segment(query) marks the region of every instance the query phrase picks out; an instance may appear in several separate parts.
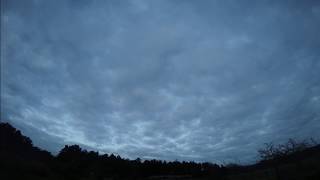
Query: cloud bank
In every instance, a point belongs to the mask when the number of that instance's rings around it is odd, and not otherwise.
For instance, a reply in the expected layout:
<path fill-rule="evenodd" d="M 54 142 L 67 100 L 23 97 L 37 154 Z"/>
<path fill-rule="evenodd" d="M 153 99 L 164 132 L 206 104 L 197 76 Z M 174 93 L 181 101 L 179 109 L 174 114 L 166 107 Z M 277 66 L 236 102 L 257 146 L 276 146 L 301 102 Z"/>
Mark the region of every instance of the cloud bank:
<path fill-rule="evenodd" d="M 320 3 L 316 1 L 198 1 L 71 1 L 22 1 L 10 0 L 3 3 L 1 49 L 1 120 L 10 122 L 19 127 L 40 146 L 55 152 L 64 144 L 76 143 L 92 149 L 107 153 L 116 153 L 129 158 L 153 158 L 171 160 L 184 160 L 223 162 L 233 161 L 250 162 L 256 159 L 256 150 L 268 141 L 282 142 L 289 138 L 297 138 L 320 137 L 320 46 Z"/>

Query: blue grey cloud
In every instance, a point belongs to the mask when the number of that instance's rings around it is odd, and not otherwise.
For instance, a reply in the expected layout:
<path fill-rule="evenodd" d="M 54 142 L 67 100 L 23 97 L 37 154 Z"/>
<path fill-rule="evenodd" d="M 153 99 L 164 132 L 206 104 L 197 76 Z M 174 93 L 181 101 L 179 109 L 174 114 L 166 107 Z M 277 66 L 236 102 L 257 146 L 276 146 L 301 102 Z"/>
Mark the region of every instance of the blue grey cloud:
<path fill-rule="evenodd" d="M 2 28 L 1 49 L 1 119 L 12 123 L 24 130 L 39 146 L 55 152 L 65 143 L 76 143 L 88 148 L 107 153 L 116 153 L 129 158 L 149 158 L 223 162 L 233 161 L 252 162 L 256 157 L 256 150 L 266 142 L 272 141 L 279 143 L 289 138 L 297 138 L 320 137 L 320 81 L 320 3 L 316 1 L 198 1 L 148 1 L 144 0 L 130 1 L 38 1 L 4 1 L 4 10 L 1 17 Z"/>

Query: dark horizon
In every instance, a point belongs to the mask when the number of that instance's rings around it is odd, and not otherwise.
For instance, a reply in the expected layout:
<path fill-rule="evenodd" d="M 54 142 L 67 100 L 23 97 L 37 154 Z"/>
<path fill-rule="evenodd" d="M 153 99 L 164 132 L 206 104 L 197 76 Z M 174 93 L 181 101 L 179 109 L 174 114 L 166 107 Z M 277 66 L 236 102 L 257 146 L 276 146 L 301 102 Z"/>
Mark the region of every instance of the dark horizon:
<path fill-rule="evenodd" d="M 233 180 L 244 179 L 257 180 L 263 178 L 275 180 L 287 179 L 294 180 L 306 179 L 311 180 L 318 180 L 320 176 L 320 168 L 319 164 L 320 152 L 320 144 L 314 140 L 297 141 L 293 139 L 288 140 L 285 144 L 276 145 L 268 144 L 264 147 L 258 150 L 261 158 L 257 163 L 251 165 L 229 164 L 220 165 L 208 162 L 166 161 L 153 159 L 144 161 L 139 158 L 133 160 L 125 159 L 118 155 L 110 154 L 100 154 L 94 151 L 88 151 L 77 145 L 64 146 L 55 157 L 48 152 L 33 145 L 32 140 L 28 137 L 23 135 L 20 130 L 7 123 L 0 123 L 0 159 L 2 163 L 0 165 L 0 178 L 14 180 L 14 179 L 51 180 L 55 179 L 76 180 L 80 179 L 97 180 L 103 180 L 107 179 L 116 180 L 125 180 L 129 179 L 134 180 L 160 180 L 164 179 L 171 180 L 206 180 L 210 179 L 221 180 Z"/>
<path fill-rule="evenodd" d="M 232 161 L 227 162 L 227 161 L 218 162 L 210 161 L 199 161 L 189 160 L 189 161 L 174 159 L 176 160 L 168 160 L 153 158 L 130 157 L 126 157 L 121 155 L 116 152 L 102 152 L 98 151 L 93 148 L 88 147 L 84 145 L 78 144 L 66 144 L 62 145 L 60 149 L 56 152 L 50 152 L 48 149 L 42 148 L 33 143 L 33 141 L 31 138 L 32 144 L 33 146 L 38 148 L 41 150 L 49 152 L 52 156 L 57 157 L 61 151 L 67 147 L 77 146 L 83 150 L 85 152 L 94 152 L 101 156 L 106 155 L 110 156 L 111 155 L 116 157 L 119 156 L 125 159 L 126 160 L 133 161 L 138 159 L 142 162 L 151 160 L 155 160 L 168 163 L 171 162 L 178 162 L 182 163 L 183 162 L 206 163 L 210 163 L 213 165 L 218 165 L 222 167 L 231 166 L 242 166 L 244 167 L 249 166 L 253 166 L 260 162 L 264 160 L 259 153 L 260 150 L 264 150 L 268 148 L 269 147 L 265 145 L 271 145 L 271 144 L 276 148 L 281 148 L 281 146 L 285 145 L 291 142 L 292 141 L 298 145 L 304 144 L 306 149 L 307 148 L 315 146 L 320 146 L 320 142 L 316 138 L 312 137 L 305 139 L 296 139 L 290 138 L 286 140 L 283 144 L 276 144 L 272 141 L 268 142 L 265 142 L 262 146 L 257 149 L 255 149 L 255 157 L 254 161 L 250 162 L 244 162 L 240 160 L 242 159 L 236 159 Z M 7 121 L 0 120 L 0 125 L 9 126 L 11 129 L 11 127 L 15 129 L 16 127 L 9 122 Z M 21 132 L 22 137 L 23 136 L 25 135 L 24 131 L 19 128 L 15 130 Z M 28 138 L 30 137 L 25 136 Z"/>
<path fill-rule="evenodd" d="M 280 144 L 285 142 L 290 138 L 301 140 L 313 137 L 320 142 L 320 1 L 315 0 L 305 1 L 294 0 L 246 1 L 227 0 L 179 1 L 170 0 L 156 1 L 139 0 L 133 1 L 123 1 L 109 0 L 105 1 L 67 0 L 45 1 L 32 0 L 28 1 L 2 0 L 1 5 L 1 108 L 0 120 L 12 124 L 33 140 L 34 144 L 55 154 L 66 144 L 78 144 L 87 149 L 109 154 L 116 153 L 126 158 L 154 159 L 221 163 L 228 162 L 253 163 L 257 158 L 256 150 L 269 142 Z"/>
<path fill-rule="evenodd" d="M 0 120 L 0 126 L 1 138 L 0 142 L 1 148 L 2 153 L 15 153 L 13 152 L 5 152 L 8 150 L 5 148 L 14 148 L 11 150 L 24 152 L 23 151 L 27 150 L 27 153 L 30 153 L 28 149 L 32 147 L 36 149 L 36 151 L 40 151 L 44 152 L 53 157 L 58 158 L 65 151 L 76 149 L 83 152 L 84 154 L 88 154 L 93 153 L 99 156 L 103 157 L 105 156 L 110 157 L 119 158 L 123 160 L 144 162 L 147 161 L 153 161 L 155 160 L 160 162 L 169 163 L 179 162 L 180 163 L 196 163 L 203 164 L 208 163 L 215 166 L 224 167 L 246 167 L 255 166 L 266 161 L 272 161 L 278 158 L 283 160 L 282 158 L 286 159 L 285 155 L 289 157 L 293 154 L 302 152 L 306 150 L 316 148 L 320 148 L 320 142 L 313 138 L 305 139 L 304 140 L 288 139 L 285 143 L 281 144 L 275 144 L 272 142 L 264 143 L 264 146 L 256 150 L 259 155 L 256 160 L 256 161 L 250 164 L 244 164 L 239 162 L 227 162 L 221 163 L 205 161 L 206 162 L 188 161 L 181 161 L 177 160 L 168 161 L 160 159 L 142 159 L 138 157 L 132 159 L 123 157 L 119 154 L 115 153 L 102 153 L 98 151 L 88 149 L 84 146 L 77 144 L 66 144 L 55 154 L 53 154 L 46 149 L 41 148 L 34 144 L 32 139 L 27 136 L 19 129 L 14 126 L 8 122 Z M 279 152 L 274 152 L 270 149 L 270 144 L 274 149 Z M 18 157 L 22 154 L 16 153 L 14 155 Z M 24 147 L 18 148 L 19 146 L 23 146 L 25 145 L 30 147 Z M 30 160 L 35 157 L 26 157 Z M 261 152 L 262 151 L 269 151 L 269 153 Z M 288 151 L 288 154 L 282 153 Z M 265 156 L 270 154 L 270 157 Z"/>

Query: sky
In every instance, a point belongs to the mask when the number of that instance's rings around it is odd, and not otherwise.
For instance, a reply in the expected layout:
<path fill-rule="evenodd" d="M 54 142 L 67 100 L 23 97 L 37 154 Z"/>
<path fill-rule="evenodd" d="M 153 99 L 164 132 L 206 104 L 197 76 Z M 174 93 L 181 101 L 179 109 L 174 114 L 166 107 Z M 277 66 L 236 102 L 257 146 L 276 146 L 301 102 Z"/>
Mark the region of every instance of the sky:
<path fill-rule="evenodd" d="M 11 123 L 32 139 L 35 145 L 56 153 L 66 144 L 79 144 L 84 148 L 110 154 L 114 153 L 126 158 L 174 160 L 247 163 L 257 160 L 257 150 L 267 142 L 284 143 L 288 138 L 303 139 L 312 137 L 320 139 L 320 1 L 280 0 L 243 1 L 233 0 L 203 0 L 199 1 L 185 0 L 132 0 L 128 1 L 108 0 L 104 1 L 92 0 L 30 0 L 26 1 L 8 0 L 1 2 L 1 121 Z"/>

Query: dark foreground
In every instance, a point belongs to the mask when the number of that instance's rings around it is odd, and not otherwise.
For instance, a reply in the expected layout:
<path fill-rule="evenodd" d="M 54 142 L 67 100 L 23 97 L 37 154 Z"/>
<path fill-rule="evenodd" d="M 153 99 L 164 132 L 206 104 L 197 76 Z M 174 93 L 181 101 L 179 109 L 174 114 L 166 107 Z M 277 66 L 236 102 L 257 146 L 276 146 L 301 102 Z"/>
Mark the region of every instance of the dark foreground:
<path fill-rule="evenodd" d="M 226 180 L 320 180 L 320 145 L 315 145 L 301 149 L 297 149 L 298 146 L 293 147 L 297 150 L 293 151 L 288 148 L 283 151 L 273 151 L 273 149 L 265 149 L 271 151 L 264 152 L 266 156 L 261 161 L 256 164 L 248 166 L 231 165 L 225 166 L 209 163 L 181 162 L 176 161 L 170 162 L 155 160 L 151 160 L 141 161 L 139 158 L 135 160 L 124 159 L 119 156 L 106 154 L 100 155 L 96 152 L 83 150 L 77 145 L 65 146 L 56 157 L 48 152 L 33 146 L 32 142 L 29 138 L 24 136 L 17 130 L 8 123 L 0 123 L 0 180 L 13 180 L 17 179 L 22 180 L 95 180 L 138 179 L 151 179 L 155 180 L 164 179 L 170 180 L 177 179 L 183 180 L 196 179 L 203 180 L 207 179 Z"/>

